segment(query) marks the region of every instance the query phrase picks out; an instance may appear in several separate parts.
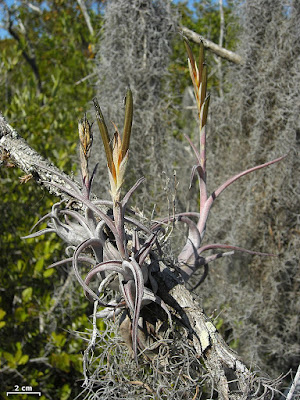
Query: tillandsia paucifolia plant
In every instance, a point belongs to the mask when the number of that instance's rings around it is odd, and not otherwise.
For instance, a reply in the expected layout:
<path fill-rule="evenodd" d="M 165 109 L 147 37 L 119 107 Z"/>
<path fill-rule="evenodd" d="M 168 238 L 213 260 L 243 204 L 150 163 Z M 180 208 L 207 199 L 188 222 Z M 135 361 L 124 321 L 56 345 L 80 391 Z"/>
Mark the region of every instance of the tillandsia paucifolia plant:
<path fill-rule="evenodd" d="M 97 166 L 89 173 L 89 159 L 93 140 L 92 127 L 86 117 L 79 121 L 80 159 L 82 182 L 81 190 L 71 179 L 59 175 L 65 185 L 52 182 L 47 182 L 69 195 L 74 202 L 82 205 L 84 212 L 72 209 L 71 204 L 66 204 L 65 208 L 61 208 L 63 202 L 54 204 L 50 213 L 41 218 L 33 228 L 46 219 L 51 219 L 47 228 L 31 234 L 25 238 L 35 237 L 48 232 L 56 232 L 68 245 L 66 251 L 69 257 L 49 266 L 54 267 L 71 262 L 76 276 L 88 299 L 94 303 L 94 316 L 101 318 L 113 318 L 122 313 L 130 318 L 129 330 L 134 358 L 138 362 L 138 352 L 146 350 L 139 336 L 140 314 L 143 307 L 153 302 L 158 304 L 165 312 L 171 328 L 172 319 L 169 309 L 158 295 L 158 283 L 155 277 L 160 268 L 159 260 L 164 258 L 162 251 L 160 236 L 165 225 L 177 221 L 187 224 L 189 231 L 187 241 L 178 256 L 177 266 L 183 282 L 187 281 L 200 266 L 204 266 L 204 273 L 198 284 L 206 278 L 208 263 L 220 257 L 231 255 L 235 250 L 260 255 L 271 255 L 221 243 L 201 245 L 205 232 L 206 224 L 210 210 L 216 198 L 230 185 L 243 176 L 282 160 L 284 156 L 244 171 L 230 178 L 208 196 L 207 190 L 206 173 L 206 129 L 209 101 L 207 93 L 207 69 L 204 59 L 204 45 L 200 45 L 198 66 L 187 41 L 185 41 L 188 57 L 188 63 L 198 108 L 200 148 L 199 152 L 190 138 L 186 137 L 195 153 L 197 163 L 192 169 L 191 183 L 196 172 L 198 177 L 200 197 L 199 201 L 200 207 L 199 212 L 184 212 L 163 218 L 147 226 L 139 220 L 134 211 L 128 207 L 130 198 L 143 182 L 145 178 L 140 178 L 122 198 L 121 191 L 125 176 L 129 153 L 130 136 L 133 116 L 133 97 L 129 88 L 125 100 L 125 119 L 122 138 L 116 126 L 114 135 L 111 141 L 103 114 L 97 100 L 94 100 L 97 121 L 106 155 L 110 187 L 111 201 L 103 200 L 94 200 L 91 195 L 92 184 L 95 177 Z M 93 265 L 83 280 L 78 266 Z M 228 251 L 206 256 L 202 255 L 205 250 L 223 249 Z M 98 283 L 98 290 L 93 290 L 90 283 L 96 279 Z M 105 296 L 108 291 L 112 292 L 113 298 L 107 301 Z M 103 212 L 103 206 L 107 207 L 112 212 Z M 97 312 L 97 307 L 104 307 L 101 311 Z M 40 168 L 47 170 L 45 166 L 39 164 Z"/>

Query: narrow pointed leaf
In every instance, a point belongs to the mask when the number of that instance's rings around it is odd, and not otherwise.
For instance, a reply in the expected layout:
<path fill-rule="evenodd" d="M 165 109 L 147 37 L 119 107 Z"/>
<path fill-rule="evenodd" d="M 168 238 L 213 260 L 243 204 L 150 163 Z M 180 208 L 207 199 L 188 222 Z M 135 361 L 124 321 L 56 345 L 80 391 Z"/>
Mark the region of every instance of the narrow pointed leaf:
<path fill-rule="evenodd" d="M 210 99 L 210 95 L 208 93 L 208 95 L 205 99 L 203 107 L 202 120 L 202 126 L 205 126 L 207 121 L 208 111 L 209 103 Z"/>
<path fill-rule="evenodd" d="M 73 261 L 73 257 L 70 257 L 63 260 L 58 261 L 54 263 L 45 268 L 48 269 L 49 269 L 57 267 Z M 86 256 L 81 256 L 77 259 L 81 262 L 84 262 L 90 264 L 95 265 L 96 263 L 94 259 L 90 257 Z"/>
<path fill-rule="evenodd" d="M 125 210 L 128 203 L 132 195 L 137 189 L 145 180 L 145 179 L 146 178 L 142 177 L 137 180 L 137 181 L 129 190 L 125 195 L 122 200 L 122 206 L 124 209 Z"/>
<path fill-rule="evenodd" d="M 199 63 L 198 67 L 199 71 L 199 80 L 201 83 L 202 79 L 202 75 L 204 60 L 204 45 L 202 41 L 200 42 L 199 53 Z"/>
<path fill-rule="evenodd" d="M 136 361 L 137 363 L 137 341 L 138 323 L 141 307 L 144 291 L 144 284 L 143 277 L 141 269 L 139 265 L 134 258 L 130 257 L 130 262 L 124 260 L 123 265 L 129 268 L 132 272 L 134 277 L 135 287 L 136 292 L 135 297 L 134 312 L 132 326 L 132 335 L 133 349 Z"/>
<path fill-rule="evenodd" d="M 213 203 L 220 194 L 233 183 L 240 178 L 250 173 L 255 171 L 266 167 L 276 163 L 284 159 L 289 154 L 286 154 L 278 158 L 268 162 L 251 168 L 244 171 L 230 178 L 217 188 L 208 198 L 204 205 L 200 219 L 198 223 L 198 228 L 201 233 L 204 230 L 207 219 L 211 208 Z"/>
<path fill-rule="evenodd" d="M 73 256 L 72 264 L 75 274 L 76 277 L 78 281 L 85 291 L 86 292 L 91 296 L 89 297 L 99 301 L 99 305 L 105 307 L 109 306 L 105 303 L 99 298 L 94 291 L 90 289 L 88 285 L 84 282 L 79 272 L 78 267 L 78 261 L 80 261 L 80 253 L 86 249 L 87 248 L 94 245 L 95 244 L 97 245 L 99 241 L 98 239 L 89 239 L 78 245 L 76 249 Z"/>
<path fill-rule="evenodd" d="M 230 178 L 215 190 L 211 195 L 207 201 L 212 203 L 228 186 L 229 186 L 237 180 L 243 176 L 255 171 L 271 165 L 280 161 L 286 157 L 288 155 L 284 155 L 276 159 L 260 165 L 253 167 L 242 172 Z"/>
<path fill-rule="evenodd" d="M 54 174 L 63 180 L 63 182 L 68 184 L 74 191 L 76 193 L 81 193 L 80 189 L 76 184 L 75 182 L 71 180 L 68 176 L 64 175 L 60 172 L 56 170 L 52 169 L 49 168 L 42 164 L 35 162 L 35 165 L 51 173 L 49 174 L 52 175 Z M 62 203 L 63 201 L 56 203 L 58 205 Z M 44 181 L 45 183 L 48 181 Z M 48 182 L 49 184 L 51 183 L 49 182 Z"/>
<path fill-rule="evenodd" d="M 154 302 L 160 305 L 160 306 L 166 313 L 167 314 L 170 326 L 172 327 L 172 318 L 170 313 L 164 301 L 158 296 L 152 292 L 149 288 L 145 287 L 144 289 L 143 302 L 141 303 L 146 303 L 150 301 L 150 302 Z"/>
<path fill-rule="evenodd" d="M 184 39 L 184 43 L 186 48 L 187 54 L 188 52 L 188 57 L 190 61 L 192 70 L 193 72 L 194 77 L 196 72 L 195 67 L 195 62 L 193 54 L 189 44 L 187 40 L 188 39 Z"/>
<path fill-rule="evenodd" d="M 199 247 L 201 243 L 201 237 L 196 224 L 189 218 L 184 216 L 178 218 L 178 220 L 187 224 L 189 228 L 189 232 L 187 240 L 185 245 L 178 256 L 178 261 L 182 263 L 186 263 L 189 260 L 192 255 L 197 256 L 197 250 Z"/>
<path fill-rule="evenodd" d="M 94 98 L 93 101 L 96 112 L 97 123 L 99 128 L 106 155 L 108 166 L 111 171 L 114 176 L 115 174 L 113 163 L 112 152 L 110 145 L 110 140 L 107 127 L 100 107 L 98 102 L 96 98 Z"/>
<path fill-rule="evenodd" d="M 130 138 L 132 125 L 133 113 L 133 100 L 132 93 L 130 89 L 128 89 L 126 94 L 125 113 L 124 124 L 122 142 L 122 157 L 124 157 L 126 153 L 129 148 Z"/>
<path fill-rule="evenodd" d="M 244 252 L 253 255 L 265 256 L 269 256 L 276 257 L 276 255 L 271 253 L 266 253 L 249 250 L 241 247 L 230 245 L 223 244 L 219 243 L 214 243 L 216 244 L 210 244 L 203 246 L 197 250 L 199 255 L 204 251 L 214 249 L 226 249 L 230 250 Z"/>
<path fill-rule="evenodd" d="M 207 81 L 207 67 L 204 63 L 202 73 L 201 85 L 200 102 L 201 106 L 204 102 L 206 97 Z"/>
<path fill-rule="evenodd" d="M 22 236 L 21 239 L 29 239 L 37 237 L 47 233 L 51 233 L 56 232 L 55 229 L 50 228 L 47 228 L 43 229 L 37 232 L 30 234 L 31 235 Z"/>
<path fill-rule="evenodd" d="M 201 165 L 201 157 L 199 153 L 199 152 L 194 144 L 190 138 L 185 134 L 184 135 L 185 137 L 188 141 L 194 152 L 197 159 L 199 165 Z"/>
<path fill-rule="evenodd" d="M 157 233 L 159 232 L 155 232 L 150 235 L 145 242 L 136 255 L 135 260 L 136 258 L 141 266 L 145 260 L 147 256 L 150 252 L 152 248 L 152 247 L 157 239 Z"/>
<path fill-rule="evenodd" d="M 122 262 L 121 261 L 113 260 L 114 261 L 109 261 L 103 262 L 97 265 L 90 270 L 86 276 L 84 280 L 84 283 L 88 286 L 90 282 L 93 278 L 96 275 L 101 272 L 110 271 L 118 273 L 124 274 L 124 272 L 121 266 Z M 85 294 L 87 298 L 91 301 L 92 301 L 91 297 L 89 292 L 85 290 Z"/>

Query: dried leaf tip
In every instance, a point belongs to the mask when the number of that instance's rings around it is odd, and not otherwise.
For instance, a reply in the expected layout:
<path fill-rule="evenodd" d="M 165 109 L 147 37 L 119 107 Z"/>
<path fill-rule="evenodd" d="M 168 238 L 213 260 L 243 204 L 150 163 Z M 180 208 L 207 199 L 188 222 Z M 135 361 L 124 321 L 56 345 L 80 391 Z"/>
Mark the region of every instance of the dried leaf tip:
<path fill-rule="evenodd" d="M 202 41 L 200 42 L 199 51 L 199 73 L 200 81 L 202 78 L 202 72 L 203 66 L 205 62 L 204 53 L 204 45 Z"/>
<path fill-rule="evenodd" d="M 184 39 L 184 42 L 188 56 L 189 61 L 191 65 L 193 71 L 195 71 L 195 65 L 196 65 L 192 51 L 188 41 L 185 37 Z"/>
<path fill-rule="evenodd" d="M 96 116 L 97 122 L 101 136 L 105 151 L 107 160 L 108 167 L 112 174 L 112 175 L 116 175 L 115 174 L 112 155 L 112 150 L 110 144 L 110 140 L 107 127 L 100 107 L 98 102 L 96 98 L 95 99 L 94 97 L 93 102 L 96 112 Z"/>
<path fill-rule="evenodd" d="M 125 109 L 124 126 L 123 130 L 122 147 L 122 158 L 124 158 L 129 147 L 131 131 L 132 126 L 133 114 L 133 101 L 132 92 L 129 88 L 126 93 L 125 102 Z"/>

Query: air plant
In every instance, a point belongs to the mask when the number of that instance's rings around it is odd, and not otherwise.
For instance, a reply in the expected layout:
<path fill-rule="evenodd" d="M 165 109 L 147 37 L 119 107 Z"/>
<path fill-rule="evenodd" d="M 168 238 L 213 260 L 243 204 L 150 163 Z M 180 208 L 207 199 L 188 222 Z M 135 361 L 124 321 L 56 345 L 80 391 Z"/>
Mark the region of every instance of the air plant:
<path fill-rule="evenodd" d="M 117 128 L 111 143 L 106 124 L 97 99 L 94 99 L 97 121 L 106 154 L 112 201 L 91 199 L 91 189 L 97 165 L 90 176 L 88 163 L 93 140 L 92 127 L 85 116 L 78 124 L 80 144 L 79 150 L 82 179 L 82 185 L 81 189 L 69 178 L 57 173 L 64 185 L 51 182 L 46 183 L 54 186 L 69 195 L 74 202 L 81 204 L 84 210 L 84 215 L 79 211 L 70 208 L 68 204 L 62 209 L 63 200 L 53 205 L 52 210 L 38 221 L 32 229 L 36 228 L 40 223 L 48 219 L 48 227 L 24 237 L 31 238 L 50 232 L 56 232 L 68 246 L 66 250 L 68 257 L 53 264 L 47 268 L 55 267 L 71 262 L 77 279 L 83 288 L 86 296 L 91 301 L 97 301 L 97 304 L 106 309 L 97 313 L 98 317 L 112 318 L 124 311 L 129 312 L 132 322 L 132 344 L 134 356 L 137 362 L 138 342 L 138 327 L 141 308 L 146 304 L 157 302 L 167 314 L 170 324 L 172 324 L 171 316 L 165 304 L 156 294 L 158 285 L 151 273 L 157 268 L 153 248 L 157 243 L 157 239 L 160 229 L 153 232 L 133 216 L 134 212 L 130 209 L 130 215 L 126 214 L 128 203 L 131 197 L 145 179 L 141 177 L 121 199 L 121 190 L 124 179 L 128 157 L 133 110 L 132 90 L 128 89 L 126 97 L 125 110 L 125 120 L 122 138 Z M 112 289 L 118 292 L 116 299 L 107 303 L 103 300 L 106 289 Z M 80 268 L 83 264 L 93 266 L 84 279 L 80 272 Z M 94 278 L 100 279 L 100 285 L 97 294 L 89 285 Z M 133 225 L 134 229 L 131 235 L 127 234 L 125 224 Z M 104 212 L 101 206 L 105 206 L 112 209 L 112 215 Z M 48 167 L 41 164 L 40 168 L 51 171 Z"/>
<path fill-rule="evenodd" d="M 80 144 L 80 161 L 82 180 L 81 189 L 73 180 L 55 171 L 63 183 L 44 182 L 59 189 L 73 199 L 63 207 L 64 201 L 54 204 L 51 211 L 39 220 L 33 229 L 45 220 L 49 220 L 48 227 L 24 237 L 31 238 L 50 232 L 56 232 L 68 245 L 66 250 L 68 257 L 53 264 L 49 268 L 71 263 L 78 281 L 83 288 L 87 299 L 104 308 L 94 315 L 103 318 L 113 318 L 122 312 L 130 317 L 133 354 L 136 361 L 142 345 L 139 341 L 139 321 L 141 309 L 151 302 L 157 303 L 165 312 L 171 326 L 173 321 L 166 305 L 158 295 L 158 284 L 155 278 L 155 273 L 159 268 L 157 253 L 160 249 L 159 240 L 162 225 L 175 220 L 187 224 L 189 231 L 188 238 L 178 257 L 178 267 L 184 281 L 188 280 L 196 269 L 201 265 L 205 267 L 204 280 L 208 263 L 220 257 L 227 256 L 237 251 L 263 255 L 268 254 L 251 251 L 235 246 L 223 244 L 215 244 L 201 245 L 209 212 L 215 200 L 225 189 L 242 176 L 280 161 L 284 156 L 244 171 L 230 178 L 212 193 L 208 197 L 206 182 L 206 158 L 205 154 L 206 130 L 209 101 L 206 91 L 207 81 L 206 66 L 204 62 L 204 45 L 200 45 L 199 67 L 197 65 L 189 45 L 185 42 L 187 48 L 189 68 L 194 88 L 198 108 L 200 147 L 199 152 L 191 140 L 187 138 L 195 154 L 197 163 L 192 169 L 191 183 L 196 172 L 198 177 L 200 197 L 200 212 L 185 212 L 161 219 L 149 228 L 142 223 L 128 206 L 129 200 L 145 180 L 141 177 L 122 198 L 121 194 L 129 155 L 129 147 L 133 113 L 133 102 L 131 90 L 127 90 L 125 106 L 125 119 L 122 137 L 115 125 L 115 133 L 111 141 L 103 114 L 97 100 L 94 100 L 97 121 L 105 151 L 110 185 L 111 201 L 91 199 L 91 190 L 97 168 L 97 164 L 90 175 L 88 165 L 93 139 L 92 127 L 85 115 L 78 125 Z M 201 253 L 213 249 L 223 249 L 228 251 L 204 257 Z M 113 290 L 115 294 L 113 299 L 107 302 L 105 298 L 107 290 Z M 86 265 L 91 267 L 84 278 L 79 267 Z M 91 282 L 97 279 L 98 291 L 91 289 Z M 72 202 L 79 204 L 84 211 L 72 209 Z M 39 164 L 39 167 L 53 173 L 47 166 Z M 113 211 L 105 213 L 104 206 Z M 192 221 L 195 216 L 197 222 Z"/>
<path fill-rule="evenodd" d="M 204 273 L 199 282 L 194 288 L 198 286 L 206 278 L 208 267 L 208 263 L 220 257 L 231 255 L 236 251 L 244 252 L 255 255 L 268 256 L 273 256 L 273 254 L 257 252 L 245 249 L 240 247 L 224 244 L 210 244 L 201 246 L 205 233 L 207 220 L 211 209 L 214 202 L 220 194 L 234 182 L 240 178 L 250 173 L 271 165 L 280 161 L 286 157 L 285 155 L 273 160 L 246 170 L 228 179 L 208 196 L 207 192 L 206 171 L 206 128 L 209 104 L 209 96 L 207 93 L 207 68 L 204 58 L 204 44 L 200 42 L 199 60 L 197 65 L 191 49 L 187 40 L 185 40 L 185 44 L 188 56 L 188 64 L 197 106 L 197 111 L 199 122 L 199 135 L 200 149 L 197 148 L 189 137 L 185 136 L 191 146 L 196 157 L 197 164 L 193 166 L 192 171 L 190 184 L 190 188 L 196 172 L 199 184 L 199 202 L 200 206 L 199 213 L 195 212 L 190 212 L 180 213 L 162 220 L 154 225 L 155 229 L 162 224 L 175 220 L 184 223 L 188 225 L 188 237 L 185 245 L 178 256 L 178 261 L 182 277 L 186 282 L 191 276 L 200 266 L 204 266 Z M 207 250 L 213 249 L 225 249 L 231 251 L 223 252 L 204 257 L 202 253 Z M 197 218 L 197 223 L 192 220 L 193 216 Z"/>

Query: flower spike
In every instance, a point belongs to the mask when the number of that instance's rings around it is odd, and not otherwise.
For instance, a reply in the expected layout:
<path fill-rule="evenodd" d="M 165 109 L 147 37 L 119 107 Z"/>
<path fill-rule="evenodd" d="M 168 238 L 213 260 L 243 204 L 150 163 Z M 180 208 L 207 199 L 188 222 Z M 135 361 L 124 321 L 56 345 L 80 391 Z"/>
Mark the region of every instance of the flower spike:
<path fill-rule="evenodd" d="M 88 167 L 88 162 L 90 155 L 93 141 L 92 126 L 87 119 L 85 114 L 83 119 L 78 121 L 78 127 L 80 146 L 79 153 L 80 151 L 80 163 L 82 175 L 83 182 L 86 189 L 86 193 L 87 197 L 89 197 L 91 181 L 90 182 Z"/>
<path fill-rule="evenodd" d="M 204 58 L 204 46 L 202 42 L 200 43 L 199 60 L 199 67 L 195 60 L 191 49 L 187 40 L 184 41 L 188 56 L 188 62 L 189 70 L 194 89 L 198 112 L 199 124 L 199 132 L 200 150 L 197 157 L 198 158 L 199 166 L 202 172 L 202 176 L 199 176 L 200 194 L 200 213 L 207 198 L 206 183 L 206 125 L 208 113 L 209 101 L 210 97 L 206 94 L 207 86 L 207 67 Z"/>

